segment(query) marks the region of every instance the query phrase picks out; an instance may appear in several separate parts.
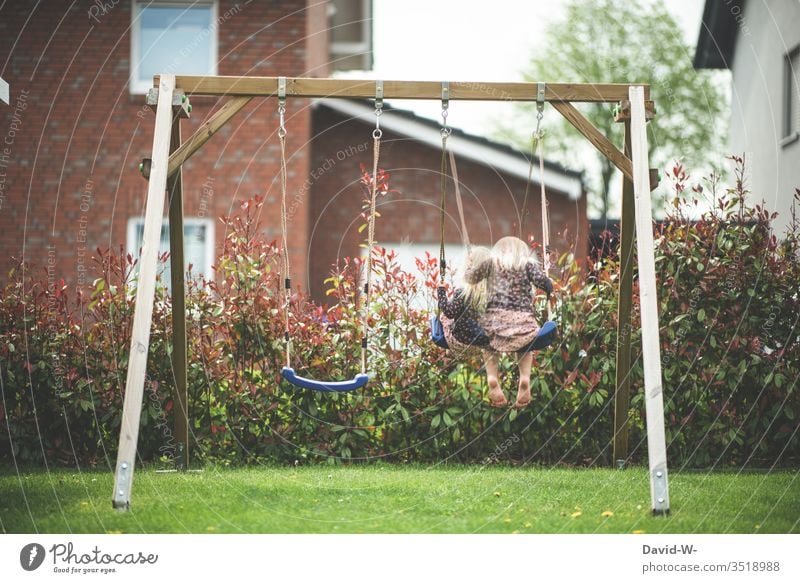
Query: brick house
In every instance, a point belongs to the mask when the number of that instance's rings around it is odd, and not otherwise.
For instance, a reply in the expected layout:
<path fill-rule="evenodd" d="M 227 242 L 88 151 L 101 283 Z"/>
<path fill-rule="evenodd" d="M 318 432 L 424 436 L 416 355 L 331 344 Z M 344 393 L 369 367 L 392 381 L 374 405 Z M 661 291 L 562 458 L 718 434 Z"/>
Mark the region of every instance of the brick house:
<path fill-rule="evenodd" d="M 364 236 L 358 231 L 362 197 L 358 180 L 360 162 L 370 167 L 372 151 L 371 133 L 375 123 L 372 106 L 368 103 L 329 99 L 314 104 L 312 116 L 311 193 L 309 245 L 312 295 L 323 298 L 322 280 L 338 257 L 357 255 Z M 379 244 L 400 251 L 400 264 L 413 271 L 414 259 L 428 253 L 438 256 L 440 232 L 440 185 L 441 141 L 439 124 L 406 111 L 387 108 L 381 117 L 383 136 L 380 165 L 390 173 L 390 187 L 395 191 L 379 201 L 380 218 L 375 229 Z M 500 237 L 517 233 L 529 170 L 528 158 L 512 148 L 454 130 L 447 143 L 456 156 L 469 238 L 473 244 L 490 245 Z M 546 161 L 545 172 L 551 223 L 551 246 L 561 252 L 572 249 L 581 260 L 586 255 L 588 230 L 585 192 L 580 174 Z M 445 239 L 448 256 L 455 265 L 463 253 L 460 228 L 452 185 L 447 194 L 447 213 Z M 536 184 L 529 187 L 525 231 L 541 242 L 540 193 Z M 533 174 L 538 178 L 538 163 Z"/>
<path fill-rule="evenodd" d="M 0 6 L 0 74 L 11 86 L 10 105 L 2 109 L 3 142 L 0 146 L 0 270 L 4 278 L 15 257 L 46 268 L 49 277 L 85 287 L 95 278 L 90 260 L 95 248 L 122 245 L 136 249 L 141 238 L 146 185 L 136 168 L 152 147 L 153 114 L 142 105 L 153 73 L 283 76 L 329 76 L 337 68 L 368 69 L 371 65 L 370 1 L 334 0 L 326 4 L 310 0 L 154 2 L 141 0 L 84 0 L 71 3 L 29 0 Z M 217 217 L 227 214 L 255 193 L 267 193 L 263 222 L 266 236 L 278 236 L 279 221 L 277 120 L 274 100 L 255 100 L 183 166 L 187 255 L 196 272 L 212 273 L 211 262 L 225 235 Z M 290 246 L 295 274 L 313 274 L 306 283 L 319 297 L 322 282 L 336 256 L 332 241 L 343 241 L 340 255 L 357 253 L 356 236 L 349 225 L 361 205 L 357 181 L 359 162 L 369 163 L 370 151 L 350 156 L 310 185 L 309 196 L 299 198 L 291 226 Z M 398 113 L 386 115 L 387 142 L 382 166 L 393 173 L 393 187 L 416 202 L 392 202 L 391 218 L 379 225 L 381 243 L 436 244 L 436 209 L 418 203 L 436 200 L 438 153 L 428 136 L 439 133 L 434 123 Z M 515 218 L 528 169 L 521 154 L 478 138 L 457 134 L 461 179 L 469 193 L 472 239 L 483 244 L 507 233 Z M 356 146 L 370 135 L 367 104 L 291 100 L 289 114 L 290 192 L 301 192 L 311 172 L 359 136 Z M 548 180 L 552 179 L 551 230 L 577 240 L 578 257 L 586 254 L 585 198 L 579 175 L 548 163 Z M 183 122 L 184 139 L 199 127 L 223 102 L 215 98 L 194 97 L 192 118 Z M 346 186 L 355 193 L 331 215 L 330 197 Z M 458 233 L 449 227 L 448 242 L 458 242 Z"/>

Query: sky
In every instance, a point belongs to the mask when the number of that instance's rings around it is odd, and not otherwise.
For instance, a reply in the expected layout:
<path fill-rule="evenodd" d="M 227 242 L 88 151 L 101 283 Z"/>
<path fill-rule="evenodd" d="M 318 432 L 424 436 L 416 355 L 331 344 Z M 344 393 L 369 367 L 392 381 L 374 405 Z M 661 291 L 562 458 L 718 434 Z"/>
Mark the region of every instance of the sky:
<path fill-rule="evenodd" d="M 460 81 L 522 81 L 521 73 L 547 25 L 562 16 L 566 0 L 374 0 L 374 69 L 366 76 L 386 79 Z M 469 132 L 484 135 L 490 135 L 499 119 L 512 119 L 514 108 L 510 103 L 478 103 L 452 102 L 449 123 Z M 672 0 L 664 3 L 681 24 L 686 41 L 694 46 L 699 32 L 704 0 Z M 433 102 L 392 101 L 392 105 L 412 110 L 421 115 L 439 119 L 439 105 Z"/>

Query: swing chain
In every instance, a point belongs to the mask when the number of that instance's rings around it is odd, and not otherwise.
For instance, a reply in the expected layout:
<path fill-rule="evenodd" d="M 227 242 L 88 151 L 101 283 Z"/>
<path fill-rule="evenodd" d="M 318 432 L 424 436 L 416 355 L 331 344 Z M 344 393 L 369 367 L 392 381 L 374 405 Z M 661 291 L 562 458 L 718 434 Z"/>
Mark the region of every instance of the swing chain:
<path fill-rule="evenodd" d="M 536 128 L 533 135 L 535 143 L 543 137 L 543 133 L 541 129 L 541 122 L 543 118 L 543 114 L 545 99 L 545 93 L 546 83 L 540 82 L 537 89 L 537 99 L 536 103 L 537 107 L 536 124 Z"/>
<path fill-rule="evenodd" d="M 383 80 L 376 80 L 376 94 L 374 106 L 375 108 L 376 126 L 373 132 L 373 138 L 378 141 L 382 136 L 382 131 L 380 127 L 380 120 L 383 110 Z"/>
<path fill-rule="evenodd" d="M 445 81 L 442 82 L 441 95 L 441 105 L 442 109 L 441 113 L 442 121 L 442 126 L 440 130 L 443 141 L 444 143 L 451 134 L 453 130 L 447 125 L 447 121 L 449 110 L 449 101 L 450 93 L 449 82 Z"/>
<path fill-rule="evenodd" d="M 287 133 L 285 126 L 286 98 L 286 77 L 278 77 L 278 104 L 279 124 L 278 135 L 281 139 L 286 137 Z"/>

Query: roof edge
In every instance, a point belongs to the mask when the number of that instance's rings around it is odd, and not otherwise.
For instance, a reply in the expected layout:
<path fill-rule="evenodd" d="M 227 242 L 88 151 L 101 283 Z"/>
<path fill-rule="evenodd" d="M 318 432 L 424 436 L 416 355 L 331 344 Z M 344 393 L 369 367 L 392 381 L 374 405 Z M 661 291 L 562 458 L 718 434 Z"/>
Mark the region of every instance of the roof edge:
<path fill-rule="evenodd" d="M 694 69 L 730 69 L 733 61 L 736 42 L 740 28 L 744 26 L 744 9 L 746 0 L 706 0 L 705 4 L 693 62 Z"/>
<path fill-rule="evenodd" d="M 529 177 L 529 159 L 524 153 L 508 145 L 470 134 L 453 127 L 450 142 L 454 153 L 472 161 L 501 170 L 527 181 Z M 416 139 L 432 147 L 441 147 L 440 127 L 436 121 L 419 116 L 408 110 L 394 108 L 384 102 L 384 114 L 381 118 L 381 124 L 384 128 Z M 545 182 L 551 187 L 567 195 L 571 200 L 579 200 L 585 191 L 582 172 L 566 168 L 557 163 L 545 160 Z M 371 105 L 361 100 L 329 99 L 320 99 L 315 102 L 318 106 L 326 107 L 343 114 L 364 121 L 374 112 Z"/>

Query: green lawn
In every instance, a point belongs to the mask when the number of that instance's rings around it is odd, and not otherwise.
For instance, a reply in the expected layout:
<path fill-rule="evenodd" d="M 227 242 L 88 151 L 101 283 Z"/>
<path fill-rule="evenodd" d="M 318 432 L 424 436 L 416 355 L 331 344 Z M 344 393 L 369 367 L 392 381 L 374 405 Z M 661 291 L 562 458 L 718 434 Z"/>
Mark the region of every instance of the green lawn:
<path fill-rule="evenodd" d="M 8 469 L 0 470 L 0 529 L 7 533 L 188 533 L 476 533 L 756 533 L 800 533 L 800 479 L 797 471 L 778 471 L 767 474 L 703 473 L 671 473 L 670 478 L 672 515 L 652 518 L 649 511 L 649 489 L 646 470 L 558 469 L 464 466 L 435 467 L 380 465 L 375 466 L 223 469 L 209 468 L 201 473 L 165 474 L 141 469 L 135 476 L 132 510 L 126 514 L 111 509 L 112 474 L 107 471 L 28 471 L 19 475 Z"/>

